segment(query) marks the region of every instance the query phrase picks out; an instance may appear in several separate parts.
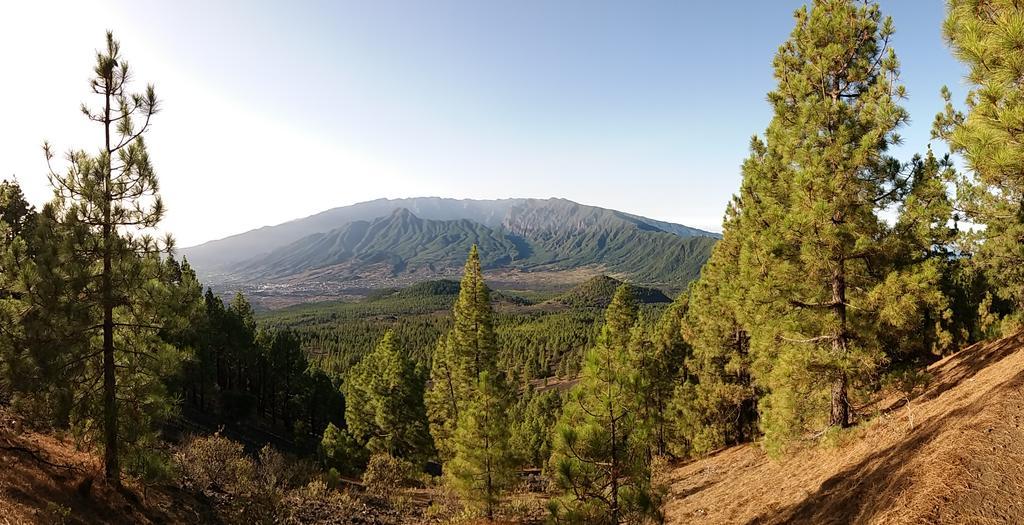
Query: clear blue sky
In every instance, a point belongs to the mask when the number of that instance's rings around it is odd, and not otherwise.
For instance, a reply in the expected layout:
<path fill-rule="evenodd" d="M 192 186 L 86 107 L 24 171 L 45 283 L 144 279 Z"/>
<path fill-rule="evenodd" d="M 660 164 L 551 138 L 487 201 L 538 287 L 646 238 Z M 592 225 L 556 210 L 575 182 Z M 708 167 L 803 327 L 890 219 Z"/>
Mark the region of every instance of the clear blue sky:
<path fill-rule="evenodd" d="M 108 26 L 118 34 L 140 80 L 155 81 L 167 104 L 150 140 L 170 211 L 165 225 L 186 245 L 372 198 L 429 195 L 482 198 L 554 196 L 717 230 L 726 201 L 739 185 L 739 170 L 750 136 L 763 130 L 771 116 L 764 96 L 773 86 L 771 59 L 792 28 L 792 13 L 803 1 L 686 2 L 682 1 L 436 1 L 208 2 L 192 0 L 176 2 L 84 1 L 53 8 L 25 7 L 0 25 L 9 35 L 0 45 L 41 51 L 15 56 L 15 66 L 44 68 L 34 75 L 38 83 L 54 85 L 37 93 L 0 93 L 5 113 L 27 110 L 38 96 L 49 110 L 32 109 L 33 126 L 0 137 L 0 177 L 15 173 L 38 202 L 47 198 L 37 146 L 45 137 L 61 147 L 90 145 L 93 135 L 78 131 L 77 101 L 84 99 L 92 52 Z M 925 148 L 932 119 L 942 104 L 937 91 L 945 83 L 962 99 L 962 68 L 951 57 L 939 34 L 944 7 L 942 0 L 884 0 L 881 7 L 896 23 L 894 46 L 902 63 L 913 124 L 904 131 L 906 157 Z"/>

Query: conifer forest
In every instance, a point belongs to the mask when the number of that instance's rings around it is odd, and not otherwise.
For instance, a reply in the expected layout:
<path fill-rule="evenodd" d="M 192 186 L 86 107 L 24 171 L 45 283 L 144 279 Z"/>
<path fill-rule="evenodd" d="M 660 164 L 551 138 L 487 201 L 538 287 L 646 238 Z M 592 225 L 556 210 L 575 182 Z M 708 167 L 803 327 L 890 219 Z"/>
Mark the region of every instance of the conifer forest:
<path fill-rule="evenodd" d="M 222 195 L 223 209 L 206 210 L 166 191 L 184 166 L 202 173 L 203 158 L 163 167 L 162 141 L 203 141 L 241 125 L 162 96 L 160 68 L 132 61 L 137 42 L 99 26 L 74 73 L 84 81 L 58 87 L 83 101 L 68 111 L 87 132 L 82 143 L 45 142 L 32 153 L 40 170 L 0 174 L 0 480 L 0 523 L 656 524 L 671 523 L 1024 523 L 1024 334 L 1024 4 L 1015 0 L 920 2 L 942 23 L 921 29 L 921 19 L 888 15 L 891 1 L 809 0 L 800 8 L 758 3 L 788 25 L 764 55 L 774 57 L 742 75 L 769 87 L 745 101 L 687 100 L 689 105 L 758 107 L 745 151 L 735 151 L 727 203 L 713 212 L 720 225 L 702 229 L 560 198 L 521 198 L 515 177 L 478 173 L 500 199 L 405 197 L 361 202 L 286 222 L 255 215 L 258 228 L 184 247 L 174 240 L 175 213 L 204 223 L 263 204 L 238 204 L 250 194 Z M 929 69 L 902 55 L 903 26 L 940 35 L 944 57 L 960 67 L 927 71 L 943 81 L 908 91 L 902 72 Z M 577 183 L 629 187 L 654 199 L 665 190 L 644 181 L 642 161 L 633 173 Z M 290 173 L 259 174 L 217 173 L 233 186 L 291 186 Z M 310 151 L 235 150 L 225 144 L 216 156 L 317 156 Z M 739 82 L 688 70 L 689 83 Z M 164 122 L 190 122 L 197 135 L 178 137 Z M 917 100 L 932 100 L 938 112 L 910 114 Z M 7 83 L 49 82 L 8 70 Z M 489 38 L 467 33 L 459 54 Z M 370 178 L 363 182 L 379 195 L 398 195 Z M 325 179 L 336 159 L 319 157 Z M 373 96 L 390 97 L 408 86 L 393 86 Z M 699 133 L 711 144 L 717 127 Z"/>

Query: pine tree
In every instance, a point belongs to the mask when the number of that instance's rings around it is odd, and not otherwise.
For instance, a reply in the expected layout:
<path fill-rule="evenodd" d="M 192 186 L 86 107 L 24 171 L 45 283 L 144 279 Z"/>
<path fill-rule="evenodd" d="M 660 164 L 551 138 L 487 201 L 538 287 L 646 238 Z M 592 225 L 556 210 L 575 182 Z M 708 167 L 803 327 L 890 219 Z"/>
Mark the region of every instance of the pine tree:
<path fill-rule="evenodd" d="M 91 417 L 94 401 L 89 394 L 95 391 L 95 374 L 95 351 L 90 348 L 88 330 L 95 318 L 89 305 L 80 300 L 92 278 L 85 258 L 71 247 L 72 229 L 59 220 L 54 206 L 48 203 L 35 218 L 36 226 L 7 247 L 2 260 L 3 266 L 2 278 L 8 291 L 7 310 L 12 314 L 4 331 L 6 347 L 5 365 L 8 371 L 5 379 L 12 394 L 21 406 L 30 407 L 33 418 L 48 421 L 58 428 L 69 428 L 76 420 Z M 92 377 L 83 393 L 81 381 L 83 377 Z"/>
<path fill-rule="evenodd" d="M 552 431 L 562 408 L 562 399 L 558 389 L 538 390 L 528 384 L 525 390 L 520 396 L 509 418 L 511 422 L 510 437 L 510 445 L 515 455 L 525 465 L 543 468 L 551 454 L 552 438 Z"/>
<path fill-rule="evenodd" d="M 150 365 L 171 366 L 176 361 L 169 354 L 174 349 L 160 340 L 158 333 L 162 325 L 159 304 L 165 291 L 158 286 L 160 266 L 159 253 L 174 247 L 169 236 L 161 243 L 143 231 L 156 227 L 163 214 L 163 205 L 158 193 L 158 183 L 143 137 L 159 107 L 152 85 L 139 95 L 128 91 L 130 77 L 128 64 L 121 58 L 119 44 L 108 31 L 105 50 L 97 54 L 91 90 L 102 99 L 100 108 L 94 111 L 83 104 L 82 111 L 89 120 L 98 123 L 103 131 L 103 145 L 95 156 L 79 150 L 67 154 L 68 169 L 62 174 L 50 169 L 50 178 L 55 190 L 55 216 L 70 229 L 69 248 L 81 257 L 85 266 L 74 279 L 88 273 L 96 276 L 85 284 L 83 301 L 89 304 L 95 322 L 86 329 L 98 331 L 101 341 L 94 353 L 101 356 L 102 394 L 101 417 L 103 429 L 105 476 L 111 483 L 120 484 L 121 426 L 137 421 L 141 412 L 165 412 L 149 398 L 159 379 L 146 379 Z M 43 149 L 48 163 L 55 157 L 48 143 Z"/>
<path fill-rule="evenodd" d="M 1024 5 L 1008 0 L 980 1 L 974 0 L 950 0 L 947 4 L 947 17 L 943 26 L 943 33 L 955 56 L 968 67 L 967 81 L 970 90 L 966 98 L 966 114 L 954 108 L 949 90 L 942 88 L 947 109 L 936 117 L 934 135 L 946 140 L 952 152 L 962 155 L 971 176 L 962 180 L 959 186 L 960 205 L 969 221 L 983 226 L 967 237 L 973 260 L 992 284 L 997 298 L 1013 303 L 1015 313 L 1007 319 L 1005 331 L 1017 330 L 1021 325 L 1021 314 L 1024 310 L 1024 170 L 1024 148 L 1019 147 L 1024 135 L 1019 116 L 1024 108 L 1024 88 L 1021 84 L 1020 48 L 1024 43 Z"/>
<path fill-rule="evenodd" d="M 28 203 L 20 186 L 16 180 L 2 180 L 0 184 L 0 224 L 4 231 L 0 238 L 1 246 L 8 247 L 16 237 L 24 238 L 31 231 L 35 221 L 36 211 L 34 207 Z"/>
<path fill-rule="evenodd" d="M 642 401 L 637 393 L 638 375 L 629 357 L 629 344 L 637 319 L 637 308 L 627 285 L 621 285 L 605 313 L 605 321 L 598 343 L 587 353 L 579 383 L 571 390 L 555 432 L 554 450 L 550 461 L 555 484 L 563 494 L 548 505 L 556 522 L 576 523 L 636 523 L 658 512 L 650 488 L 650 473 L 647 430 L 641 414 Z"/>
<path fill-rule="evenodd" d="M 423 382 L 416 370 L 415 364 L 397 348 L 393 332 L 388 331 L 375 349 L 350 370 L 344 385 L 346 404 L 346 421 L 349 432 L 373 454 L 385 453 L 398 458 L 419 461 L 425 460 L 430 454 L 430 442 L 423 399 Z"/>
<path fill-rule="evenodd" d="M 662 313 L 653 327 L 648 328 L 642 319 L 634 326 L 629 348 L 630 359 L 640 376 L 636 389 L 642 401 L 643 418 L 649 430 L 650 456 L 677 453 L 679 437 L 672 410 L 676 390 L 679 385 L 688 381 L 689 372 L 686 366 L 693 349 L 682 337 L 683 322 L 689 307 L 689 295 L 683 292 Z"/>
<path fill-rule="evenodd" d="M 201 411 L 212 410 L 218 383 L 220 357 L 226 345 L 224 341 L 226 334 L 221 327 L 226 316 L 223 301 L 214 295 L 211 289 L 207 289 L 203 297 L 203 312 L 192 326 L 195 332 L 194 351 L 194 359 L 184 364 L 183 374 L 186 378 L 187 383 L 184 395 L 185 400 L 190 402 Z"/>
<path fill-rule="evenodd" d="M 451 459 L 453 453 L 451 442 L 454 430 L 473 395 L 480 373 L 486 371 L 497 376 L 497 349 L 489 290 L 483 278 L 478 251 L 475 244 L 471 249 L 465 266 L 458 297 L 453 307 L 453 327 L 438 343 L 432 359 L 431 374 L 431 387 L 426 396 L 430 427 L 438 452 L 443 460 Z"/>
<path fill-rule="evenodd" d="M 934 358 L 955 350 L 970 341 L 971 312 L 962 319 L 955 317 L 951 296 L 959 292 L 950 275 L 960 264 L 957 243 L 959 232 L 952 222 L 954 206 L 948 189 L 956 174 L 949 157 L 937 159 L 929 149 L 924 156 L 916 156 L 905 167 L 907 174 L 901 186 L 895 221 L 882 238 L 883 247 L 871 261 L 872 269 L 885 278 L 869 292 L 863 307 L 876 316 L 877 339 L 886 352 L 890 366 L 907 363 L 919 366 L 929 364 Z"/>
<path fill-rule="evenodd" d="M 684 380 L 675 391 L 671 410 L 677 447 L 682 454 L 695 455 L 755 438 L 757 420 L 756 395 L 751 374 L 751 361 L 748 330 L 744 328 L 745 288 L 738 277 L 740 239 L 747 234 L 741 221 L 741 202 L 737 197 L 729 206 L 723 226 L 723 238 L 716 245 L 697 282 L 691 284 L 686 312 L 679 325 L 680 334 L 692 348 L 686 360 Z"/>
<path fill-rule="evenodd" d="M 464 408 L 462 401 L 464 394 L 464 380 L 459 369 L 450 332 L 439 338 L 432 356 L 430 375 L 430 386 L 423 396 L 428 415 L 429 429 L 439 456 L 442 461 L 450 460 L 454 454 L 452 441 L 460 416 L 460 407 Z"/>
<path fill-rule="evenodd" d="M 647 443 L 646 460 L 650 461 L 654 456 L 664 452 L 663 433 L 665 406 L 674 384 L 674 372 L 668 367 L 675 364 L 662 360 L 653 341 L 651 329 L 641 313 L 630 330 L 630 338 L 627 345 L 627 357 L 636 374 L 631 395 L 637 399 L 637 417 L 644 432 Z"/>
<path fill-rule="evenodd" d="M 334 471 L 339 474 L 356 475 L 366 467 L 369 457 L 366 449 L 358 444 L 351 434 L 330 422 L 323 433 L 319 448 L 319 452 L 325 467 Z"/>
<path fill-rule="evenodd" d="M 273 420 L 280 421 L 290 431 L 294 432 L 300 409 L 299 399 L 308 366 L 298 335 L 289 330 L 274 330 L 260 329 L 257 333 L 254 364 L 248 374 L 248 388 L 255 390 L 257 411 Z"/>
<path fill-rule="evenodd" d="M 656 407 L 651 429 L 656 455 L 676 455 L 686 452 L 678 446 L 680 441 L 677 423 L 673 415 L 673 408 L 676 388 L 690 381 L 690 372 L 687 365 L 693 350 L 689 344 L 682 336 L 683 323 L 689 308 L 689 293 L 685 292 L 679 295 L 660 316 L 652 331 L 651 337 L 657 365 L 652 389 Z"/>
<path fill-rule="evenodd" d="M 24 335 L 21 322 L 26 306 L 23 288 L 18 277 L 25 260 L 33 255 L 29 245 L 37 214 L 34 208 L 27 202 L 17 181 L 0 181 L 0 400 L 10 401 L 16 384 L 31 376 L 21 369 L 25 361 L 20 354 L 24 346 Z"/>
<path fill-rule="evenodd" d="M 902 198 L 903 165 L 886 155 L 888 147 L 900 140 L 894 131 L 908 120 L 907 113 L 896 103 L 906 93 L 898 81 L 899 64 L 889 42 L 894 27 L 874 3 L 845 0 L 819 0 L 795 13 L 796 26 L 773 62 L 778 86 L 768 97 L 775 114 L 762 142 L 754 139 L 751 158 L 744 167 L 743 214 L 761 229 L 742 240 L 739 278 L 750 282 L 751 348 L 758 380 L 769 392 L 760 399 L 762 423 L 771 444 L 818 425 L 822 410 L 828 411 L 827 425 L 845 427 L 852 423 L 850 391 L 864 385 L 886 360 L 876 311 L 865 308 L 871 289 L 884 280 L 869 263 L 883 251 L 888 228 L 878 214 Z"/>
<path fill-rule="evenodd" d="M 433 357 L 431 372 L 431 387 L 426 396 L 431 433 L 440 457 L 449 464 L 450 479 L 466 500 L 481 502 L 489 519 L 493 518 L 496 502 L 508 479 L 513 465 L 510 459 L 508 410 L 510 406 L 510 394 L 506 379 L 497 368 L 497 348 L 489 290 L 483 278 L 478 250 L 474 244 L 467 259 L 458 297 L 453 308 L 453 328 L 439 342 Z"/>
<path fill-rule="evenodd" d="M 509 444 L 509 423 L 506 415 L 509 407 L 507 389 L 500 378 L 491 371 L 482 371 L 479 376 L 471 398 L 464 406 L 454 436 L 454 456 L 447 465 L 449 476 L 454 487 L 466 501 L 474 502 L 480 506 L 488 520 L 494 520 L 500 496 L 513 480 L 514 461 Z"/>

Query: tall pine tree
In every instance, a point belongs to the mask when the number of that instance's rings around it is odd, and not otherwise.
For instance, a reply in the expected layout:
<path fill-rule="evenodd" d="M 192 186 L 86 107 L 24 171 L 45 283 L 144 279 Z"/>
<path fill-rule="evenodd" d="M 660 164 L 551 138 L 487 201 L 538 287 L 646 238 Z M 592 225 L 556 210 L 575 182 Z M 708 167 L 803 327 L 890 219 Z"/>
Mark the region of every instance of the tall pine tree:
<path fill-rule="evenodd" d="M 66 248 L 73 251 L 82 266 L 73 271 L 72 280 L 84 279 L 81 300 L 92 322 L 84 330 L 97 336 L 87 344 L 86 357 L 101 357 L 98 367 L 102 395 L 98 409 L 103 430 L 105 476 L 111 483 L 120 484 L 122 426 L 139 421 L 142 414 L 155 415 L 166 412 L 167 403 L 160 400 L 158 384 L 178 362 L 173 348 L 160 339 L 164 312 L 161 301 L 166 300 L 168 291 L 160 282 L 160 253 L 174 247 L 169 235 L 161 243 L 145 232 L 157 226 L 165 210 L 158 193 L 158 182 L 143 137 L 159 107 L 152 85 L 140 94 L 128 91 L 131 79 L 129 67 L 121 56 L 119 44 L 108 31 L 105 50 L 98 52 L 90 89 L 101 100 L 98 109 L 82 105 L 83 114 L 102 129 L 102 145 L 95 155 L 82 150 L 67 153 L 67 169 L 60 173 L 51 168 L 50 179 L 55 191 L 55 217 L 70 230 Z M 55 157 L 48 143 L 43 147 L 48 163 Z M 89 385 L 92 378 L 83 378 Z"/>
<path fill-rule="evenodd" d="M 453 456 L 452 441 L 454 431 L 473 394 L 480 372 L 496 370 L 497 352 L 489 290 L 484 282 L 478 250 L 475 244 L 471 249 L 465 265 L 459 293 L 452 312 L 454 322 L 452 329 L 439 340 L 432 359 L 430 379 L 431 387 L 425 396 L 430 422 L 430 430 L 441 458 L 446 461 Z"/>
<path fill-rule="evenodd" d="M 687 362 L 692 354 L 692 348 L 682 336 L 682 327 L 689 308 L 689 295 L 685 292 L 679 295 L 660 316 L 652 331 L 651 340 L 653 347 L 655 366 L 652 371 L 652 397 L 655 403 L 655 411 L 651 425 L 651 439 L 656 453 L 660 455 L 675 455 L 679 453 L 677 445 L 678 428 L 672 414 L 672 409 L 675 392 L 679 385 L 689 381 Z"/>
<path fill-rule="evenodd" d="M 819 0 L 795 13 L 796 26 L 773 62 L 778 86 L 768 97 L 775 115 L 763 138 L 752 140 L 751 154 L 743 166 L 744 180 L 739 199 L 740 231 L 736 274 L 745 287 L 736 319 L 749 338 L 752 373 L 764 394 L 759 399 L 761 424 L 771 449 L 793 437 L 826 426 L 846 427 L 853 422 L 851 397 L 872 386 L 880 370 L 895 356 L 902 341 L 893 337 L 894 328 L 907 333 L 910 326 L 921 327 L 926 316 L 944 316 L 945 306 L 939 290 L 939 274 L 935 269 L 933 244 L 941 241 L 948 218 L 914 194 L 940 195 L 943 189 L 930 165 L 902 164 L 888 155 L 888 148 L 900 140 L 895 131 L 909 118 L 898 102 L 906 93 L 898 81 L 900 65 L 888 43 L 894 28 L 875 3 L 849 0 Z M 884 221 L 881 213 L 897 208 L 901 214 L 895 226 Z"/>
<path fill-rule="evenodd" d="M 460 409 L 465 411 L 465 380 L 460 369 L 452 341 L 452 335 L 449 331 L 438 339 L 432 356 L 429 387 L 424 394 L 424 400 L 428 415 L 429 429 L 439 458 L 443 461 L 449 460 L 454 454 L 453 439 L 460 415 Z"/>
<path fill-rule="evenodd" d="M 756 433 L 756 391 L 753 384 L 748 332 L 745 326 L 745 285 L 738 277 L 740 239 L 749 233 L 743 229 L 741 199 L 737 198 L 729 205 L 723 225 L 723 238 L 716 245 L 709 260 L 702 269 L 700 279 L 690 286 L 688 307 L 679 327 L 682 336 L 692 349 L 686 361 L 684 380 L 674 392 L 672 410 L 677 448 L 684 454 L 702 454 L 718 448 L 752 439 Z"/>
<path fill-rule="evenodd" d="M 426 396 L 426 401 L 431 430 L 440 458 L 448 463 L 450 478 L 467 501 L 481 502 L 489 518 L 493 517 L 496 503 L 510 476 L 509 426 L 507 416 L 511 401 L 506 379 L 497 368 L 497 348 L 489 290 L 483 277 L 478 250 L 474 244 L 467 259 L 458 297 L 453 308 L 453 326 L 450 332 L 441 338 L 432 360 L 431 387 Z"/>
<path fill-rule="evenodd" d="M 959 111 L 952 105 L 950 92 L 943 87 L 946 110 L 936 118 L 934 134 L 946 140 L 952 152 L 961 154 L 972 177 L 962 179 L 959 189 L 960 205 L 969 221 L 983 226 L 969 235 L 968 246 L 973 260 L 988 278 L 998 299 L 1011 302 L 1016 312 L 1007 319 L 1005 331 L 1020 329 L 1024 309 L 1024 149 L 1020 145 L 1024 137 L 1021 114 L 1024 110 L 1024 88 L 1020 81 L 1022 73 L 1020 50 L 1024 43 L 1024 5 L 1010 0 L 949 0 L 943 33 L 955 56 L 968 67 L 967 83 L 970 89 L 966 99 L 966 112 Z"/>

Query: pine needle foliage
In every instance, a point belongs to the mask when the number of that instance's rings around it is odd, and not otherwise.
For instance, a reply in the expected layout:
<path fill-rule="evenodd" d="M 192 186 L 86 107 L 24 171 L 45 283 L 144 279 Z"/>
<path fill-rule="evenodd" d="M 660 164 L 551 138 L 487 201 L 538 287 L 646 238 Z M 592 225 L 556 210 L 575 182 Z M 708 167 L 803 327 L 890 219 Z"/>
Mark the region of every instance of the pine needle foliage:
<path fill-rule="evenodd" d="M 966 80 L 969 87 L 965 112 L 954 107 L 949 89 L 942 88 L 946 109 L 936 117 L 933 135 L 947 141 L 951 151 L 962 156 L 970 176 L 961 178 L 958 187 L 959 204 L 969 221 L 982 226 L 967 235 L 967 246 L 974 262 L 993 285 L 995 299 L 1011 302 L 1014 313 L 1006 318 L 1006 331 L 1014 331 L 1022 325 L 1021 314 L 1024 310 L 1024 240 L 1024 148 L 1019 147 L 1024 137 L 1024 87 L 1020 82 L 1024 69 L 1020 51 L 1024 43 L 1024 4 L 1009 0 L 948 0 L 943 34 L 954 54 L 968 69 Z"/>
<path fill-rule="evenodd" d="M 855 0 L 818 0 L 795 12 L 795 27 L 773 61 L 777 86 L 767 97 L 775 114 L 763 137 L 754 137 L 743 168 L 743 184 L 726 217 L 726 232 L 702 278 L 692 289 L 687 339 L 694 348 L 692 367 L 698 380 L 680 390 L 681 418 L 692 429 L 693 449 L 702 450 L 751 437 L 752 400 L 757 399 L 759 425 L 770 450 L 777 451 L 787 442 L 831 426 L 846 427 L 854 423 L 856 398 L 877 386 L 880 375 L 901 353 L 925 346 L 937 353 L 951 347 L 949 304 L 941 289 L 951 235 L 951 210 L 945 192 L 950 173 L 948 161 L 928 155 L 903 164 L 889 155 L 889 148 L 901 141 L 897 131 L 909 118 L 899 103 L 906 93 L 899 81 L 899 63 L 889 43 L 895 27 L 874 2 Z M 715 423 L 730 413 L 739 424 L 731 427 Z M 882 215 L 896 211 L 895 225 L 886 221 Z M 920 333 L 928 335 L 923 343 L 913 343 Z"/>
<path fill-rule="evenodd" d="M 756 299 L 771 306 L 760 313 L 757 347 L 763 379 L 771 385 L 769 396 L 762 399 L 763 420 L 768 434 L 787 434 L 812 424 L 821 406 L 828 407 L 830 425 L 847 426 L 851 423 L 849 388 L 876 371 L 884 357 L 872 336 L 871 316 L 857 316 L 857 294 L 879 282 L 865 261 L 880 249 L 884 224 L 877 213 L 892 204 L 898 167 L 885 153 L 899 138 L 894 131 L 908 120 L 907 112 L 896 103 L 905 93 L 898 81 L 899 64 L 889 42 L 895 28 L 874 3 L 839 0 L 820 0 L 795 12 L 796 27 L 773 61 L 778 87 L 768 96 L 776 115 L 766 133 L 765 168 L 778 170 L 772 185 L 780 207 L 765 207 L 769 228 L 757 238 L 754 256 L 747 264 L 765 267 L 748 269 L 762 274 L 755 284 Z M 769 191 L 767 185 L 750 187 Z"/>
<path fill-rule="evenodd" d="M 697 456 L 719 448 L 752 439 L 757 433 L 756 391 L 751 370 L 750 337 L 746 327 L 745 295 L 746 287 L 738 278 L 740 237 L 748 234 L 740 221 L 737 202 L 730 203 L 724 224 L 724 235 L 715 248 L 698 281 L 690 286 L 685 313 L 679 328 L 682 337 L 692 349 L 686 359 L 684 376 L 674 393 L 671 412 L 674 423 L 677 452 L 686 456 Z"/>
<path fill-rule="evenodd" d="M 24 334 L 22 320 L 27 308 L 19 277 L 20 269 L 34 251 L 29 244 L 33 227 L 37 219 L 37 212 L 27 201 L 17 181 L 0 180 L 0 402 L 10 402 L 18 384 L 33 376 L 29 371 L 23 369 L 26 360 L 20 355 L 24 348 Z"/>
<path fill-rule="evenodd" d="M 475 245 L 471 249 L 466 262 L 458 296 L 452 310 L 453 328 L 438 341 L 432 360 L 430 380 L 431 386 L 426 397 L 431 432 L 442 460 L 450 459 L 453 454 L 451 443 L 455 429 L 472 396 L 480 373 L 485 371 L 495 373 L 497 368 L 497 349 L 490 295 L 482 274 L 479 253 Z"/>
<path fill-rule="evenodd" d="M 398 348 L 393 333 L 389 331 L 384 336 L 376 348 L 351 370 L 345 382 L 344 388 L 346 403 L 346 421 L 349 432 L 365 445 L 371 454 L 387 454 L 391 456 L 416 462 L 425 461 L 430 455 L 431 444 L 423 401 L 424 383 L 414 364 L 405 353 Z"/>
<path fill-rule="evenodd" d="M 606 524 L 639 523 L 658 512 L 650 489 L 649 434 L 643 411 L 643 401 L 637 389 L 643 382 L 630 357 L 630 341 L 635 338 L 637 322 L 637 306 L 627 286 L 623 285 L 616 292 L 606 312 L 605 321 L 598 344 L 587 353 L 579 382 L 570 392 L 555 432 L 554 450 L 550 462 L 555 485 L 562 495 L 552 500 L 549 506 L 552 518 L 557 523 Z"/>
<path fill-rule="evenodd" d="M 510 431 L 507 415 L 509 401 L 507 389 L 500 377 L 490 371 L 482 371 L 479 376 L 471 398 L 460 415 L 454 438 L 454 456 L 446 465 L 448 478 L 452 485 L 467 503 L 481 509 L 488 520 L 492 520 L 496 517 L 501 495 L 513 483 L 515 462 L 509 445 Z"/>
<path fill-rule="evenodd" d="M 119 485 L 122 457 L 133 463 L 147 463 L 136 456 L 156 439 L 152 422 L 168 416 L 174 406 L 163 379 L 173 375 L 185 355 L 166 341 L 184 328 L 177 324 L 199 306 L 200 290 L 193 274 L 163 263 L 162 254 L 174 249 L 169 235 L 158 241 L 153 235 L 164 213 L 158 181 L 143 137 L 160 107 L 152 84 L 140 93 L 129 92 L 132 74 L 113 35 L 107 32 L 105 49 L 97 53 L 90 88 L 100 101 L 98 109 L 82 105 L 82 114 L 102 129 L 99 151 L 70 150 L 63 171 L 53 167 L 54 154 L 48 143 L 43 146 L 55 197 L 41 215 L 40 239 L 48 248 L 23 269 L 25 294 L 30 298 L 32 311 L 27 314 L 40 337 L 60 336 L 63 353 L 37 356 L 36 363 L 60 375 L 74 374 L 75 393 L 64 406 L 77 432 L 86 437 L 101 428 L 106 479 Z"/>
<path fill-rule="evenodd" d="M 425 396 L 431 433 L 439 456 L 445 462 L 449 480 L 467 503 L 478 505 L 490 520 L 494 517 L 500 496 L 511 478 L 512 454 L 509 445 L 509 429 L 508 412 L 511 406 L 511 395 L 506 379 L 498 370 L 498 354 L 489 289 L 484 281 L 478 248 L 474 245 L 471 249 L 466 263 L 458 297 L 453 307 L 453 328 L 440 339 L 432 360 L 430 377 L 432 385 Z"/>

